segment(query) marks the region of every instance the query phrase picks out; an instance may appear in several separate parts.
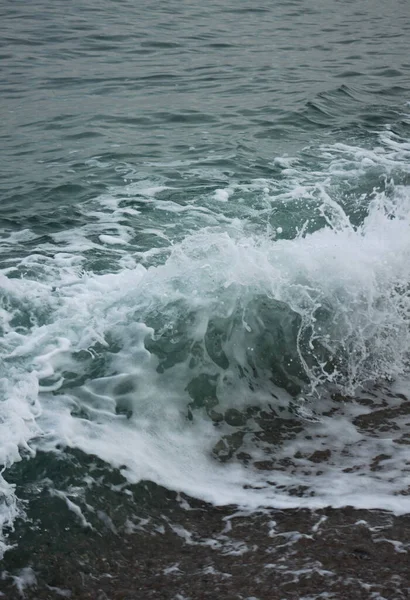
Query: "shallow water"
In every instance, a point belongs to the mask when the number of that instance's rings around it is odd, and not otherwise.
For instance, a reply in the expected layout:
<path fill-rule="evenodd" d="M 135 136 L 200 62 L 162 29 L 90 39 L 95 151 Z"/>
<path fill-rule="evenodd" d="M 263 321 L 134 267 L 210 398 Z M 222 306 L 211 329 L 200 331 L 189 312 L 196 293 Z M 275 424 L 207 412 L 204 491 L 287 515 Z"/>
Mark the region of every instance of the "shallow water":
<path fill-rule="evenodd" d="M 355 506 L 360 509 L 385 509 L 400 515 L 409 511 L 408 384 L 410 241 L 410 87 L 408 48 L 410 14 L 407 2 L 332 2 L 233 3 L 159 2 L 154 5 L 129 2 L 14 3 L 1 8 L 1 108 L 0 299 L 1 439 L 4 551 L 12 522 L 29 531 L 32 520 L 45 527 L 35 499 L 46 494 L 64 501 L 72 517 L 87 527 L 100 495 L 131 484 L 137 505 L 146 481 L 218 505 L 237 504 L 245 509 Z"/>

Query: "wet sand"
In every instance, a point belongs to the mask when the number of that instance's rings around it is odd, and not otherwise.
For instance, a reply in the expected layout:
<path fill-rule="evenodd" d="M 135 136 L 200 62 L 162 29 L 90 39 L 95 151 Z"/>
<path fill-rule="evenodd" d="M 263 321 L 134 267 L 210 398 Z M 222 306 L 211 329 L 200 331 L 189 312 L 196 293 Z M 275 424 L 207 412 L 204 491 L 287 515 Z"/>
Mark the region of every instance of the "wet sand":
<path fill-rule="evenodd" d="M 244 514 L 232 507 L 219 508 L 168 493 L 162 505 L 157 506 L 156 517 L 125 519 L 121 528 L 105 514 L 99 531 L 78 524 L 62 528 L 52 510 L 61 511 L 62 503 L 55 502 L 54 508 L 48 507 L 49 526 L 20 535 L 19 547 L 6 553 L 3 563 L 0 589 L 6 598 L 13 600 L 18 598 L 41 599 L 62 598 L 104 600 L 160 599 L 191 600 L 207 598 L 277 600 L 329 598 L 344 600 L 361 599 L 396 600 L 410 598 L 410 516 L 395 517 L 386 512 L 345 509 L 326 509 L 312 512 L 307 510 L 268 510 L 255 514 Z"/>

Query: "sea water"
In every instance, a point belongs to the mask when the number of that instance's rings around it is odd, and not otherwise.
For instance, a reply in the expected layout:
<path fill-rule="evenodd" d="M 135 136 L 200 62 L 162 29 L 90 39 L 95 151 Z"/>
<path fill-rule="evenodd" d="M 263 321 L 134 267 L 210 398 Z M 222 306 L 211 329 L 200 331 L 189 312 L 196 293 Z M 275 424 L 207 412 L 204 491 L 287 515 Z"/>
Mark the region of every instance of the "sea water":
<path fill-rule="evenodd" d="M 408 47 L 410 16 L 407 3 L 313 1 L 276 3 L 114 2 L 88 0 L 84 2 L 16 3 L 1 7 L 1 77 L 0 330 L 0 436 L 2 549 L 7 548 L 7 533 L 17 518 L 25 519 L 31 498 L 45 487 L 66 500 L 70 509 L 87 525 L 86 507 L 80 508 L 78 480 L 66 478 L 64 491 L 55 485 L 56 465 L 69 464 L 73 451 L 96 458 L 134 484 L 145 480 L 217 505 L 236 504 L 243 508 L 347 506 L 387 509 L 399 514 L 409 511 L 410 422 L 408 418 L 410 323 L 410 90 Z M 83 476 L 83 485 L 95 485 L 92 469 Z"/>

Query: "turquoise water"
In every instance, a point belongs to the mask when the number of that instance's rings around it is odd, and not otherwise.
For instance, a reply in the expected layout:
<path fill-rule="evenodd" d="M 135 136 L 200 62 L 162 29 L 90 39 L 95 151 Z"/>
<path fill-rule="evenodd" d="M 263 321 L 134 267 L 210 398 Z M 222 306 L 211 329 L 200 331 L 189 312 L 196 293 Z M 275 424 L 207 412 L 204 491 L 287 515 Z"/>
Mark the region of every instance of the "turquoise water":
<path fill-rule="evenodd" d="M 39 492 L 71 500 L 88 521 L 83 489 L 97 485 L 89 461 L 96 459 L 102 470 L 135 485 L 144 480 L 218 504 L 236 503 L 249 507 L 346 505 L 407 512 L 408 452 L 399 439 L 360 427 L 355 420 L 369 405 L 357 403 L 374 385 L 386 393 L 407 393 L 410 298 L 410 118 L 409 5 L 405 3 L 315 1 L 262 3 L 137 2 L 12 3 L 1 7 L 0 247 L 1 417 L 0 459 L 4 465 L 2 522 L 6 532 L 15 519 L 24 519 Z M 278 460 L 296 456 L 293 470 L 266 473 L 251 466 L 267 455 Z M 318 473 L 303 462 L 303 453 L 323 448 L 332 447 L 332 461 Z M 377 476 L 368 467 L 375 453 L 392 457 Z M 300 423 L 293 437 L 272 434 L 294 418 Z M 258 435 L 267 428 L 260 411 L 274 415 L 271 436 Z M 407 421 L 395 422 L 404 439 Z M 304 486 L 306 494 L 291 494 L 296 486 Z"/>

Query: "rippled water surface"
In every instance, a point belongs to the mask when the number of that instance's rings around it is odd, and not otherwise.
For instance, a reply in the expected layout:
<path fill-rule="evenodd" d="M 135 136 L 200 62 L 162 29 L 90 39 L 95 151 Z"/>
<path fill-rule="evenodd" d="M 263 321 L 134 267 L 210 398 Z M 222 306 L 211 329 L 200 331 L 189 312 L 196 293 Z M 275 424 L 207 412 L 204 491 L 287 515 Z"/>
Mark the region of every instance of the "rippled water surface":
<path fill-rule="evenodd" d="M 127 495 L 152 516 L 165 488 L 219 505 L 236 504 L 247 509 L 346 506 L 408 513 L 409 465 L 408 376 L 410 329 L 410 8 L 408 2 L 312 0 L 275 2 L 101 1 L 3 2 L 0 8 L 0 159 L 0 409 L 4 550 L 11 526 L 44 528 L 38 498 L 58 500 L 83 527 L 94 527 L 99 499 L 104 498 L 104 516 L 117 501 L 114 493 Z M 160 486 L 148 502 L 143 482 Z"/>

